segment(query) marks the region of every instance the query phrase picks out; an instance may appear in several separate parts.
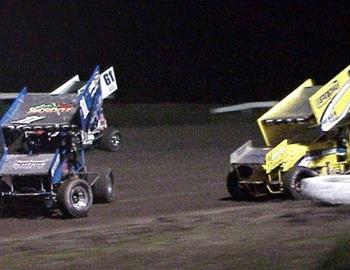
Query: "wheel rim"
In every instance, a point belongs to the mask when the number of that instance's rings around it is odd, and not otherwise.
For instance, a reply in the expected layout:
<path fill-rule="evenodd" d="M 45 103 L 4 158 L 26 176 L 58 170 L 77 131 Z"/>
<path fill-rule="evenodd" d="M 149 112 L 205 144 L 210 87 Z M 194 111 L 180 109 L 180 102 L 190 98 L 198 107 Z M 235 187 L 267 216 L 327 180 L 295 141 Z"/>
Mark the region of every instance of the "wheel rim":
<path fill-rule="evenodd" d="M 89 195 L 86 189 L 82 188 L 84 187 L 76 186 L 78 187 L 73 188 L 71 192 L 70 199 L 72 203 L 73 208 L 79 211 L 87 208 L 89 204 Z"/>
<path fill-rule="evenodd" d="M 302 179 L 297 179 L 294 184 L 294 187 L 297 192 L 302 192 L 303 188 Z"/>
<path fill-rule="evenodd" d="M 120 137 L 118 133 L 116 133 L 112 135 L 110 141 L 113 147 L 119 147 L 120 143 Z"/>
<path fill-rule="evenodd" d="M 301 181 L 305 178 L 312 176 L 315 176 L 310 174 L 303 172 L 297 176 L 293 184 L 294 184 L 294 188 L 297 192 L 301 193 L 303 191 L 304 187 L 303 181 Z"/>

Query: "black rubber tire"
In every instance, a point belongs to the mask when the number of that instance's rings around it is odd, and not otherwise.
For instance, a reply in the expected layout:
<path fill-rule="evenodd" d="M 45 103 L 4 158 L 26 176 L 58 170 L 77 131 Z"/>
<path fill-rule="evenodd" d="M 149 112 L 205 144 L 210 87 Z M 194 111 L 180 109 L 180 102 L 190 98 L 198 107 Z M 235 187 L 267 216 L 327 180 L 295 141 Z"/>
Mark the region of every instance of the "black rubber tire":
<path fill-rule="evenodd" d="M 115 183 L 113 175 L 113 171 L 108 167 L 98 167 L 91 170 L 99 174 L 99 179 L 93 184 L 92 189 L 94 197 L 94 201 L 100 203 L 110 203 L 114 200 L 115 196 Z"/>
<path fill-rule="evenodd" d="M 102 136 L 99 141 L 98 147 L 103 150 L 110 151 L 116 151 L 120 149 L 121 138 L 121 134 L 120 133 L 116 128 L 112 127 L 108 127 L 104 129 L 102 133 Z"/>
<path fill-rule="evenodd" d="M 295 166 L 295 167 L 286 172 L 283 177 L 283 184 L 285 188 L 294 199 L 301 199 L 303 198 L 302 193 L 302 179 L 309 177 L 313 177 L 318 175 L 318 173 L 311 169 L 305 167 L 301 167 Z"/>
<path fill-rule="evenodd" d="M 233 200 L 239 200 L 237 201 L 252 199 L 252 195 L 246 190 L 239 187 L 239 178 L 236 172 L 232 172 L 228 174 L 226 184 L 227 189 Z"/>
<path fill-rule="evenodd" d="M 57 193 L 58 203 L 59 208 L 65 217 L 72 218 L 77 218 L 86 217 L 93 203 L 93 195 L 92 190 L 89 184 L 85 180 L 78 178 L 72 178 L 64 181 L 59 188 Z M 78 205 L 79 202 L 83 205 Z"/>
<path fill-rule="evenodd" d="M 6 215 L 7 206 L 7 202 L 6 198 L 2 198 L 4 197 L 0 198 L 0 217 L 5 217 Z"/>

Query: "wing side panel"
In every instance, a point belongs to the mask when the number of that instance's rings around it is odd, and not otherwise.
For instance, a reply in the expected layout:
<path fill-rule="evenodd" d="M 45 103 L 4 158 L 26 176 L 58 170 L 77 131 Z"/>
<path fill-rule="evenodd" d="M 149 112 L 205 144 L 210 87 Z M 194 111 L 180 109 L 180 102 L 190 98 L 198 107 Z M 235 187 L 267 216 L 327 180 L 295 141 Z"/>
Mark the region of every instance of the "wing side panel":
<path fill-rule="evenodd" d="M 320 124 L 324 118 L 324 115 L 326 111 L 328 106 L 332 101 L 335 96 L 339 93 L 347 93 L 347 91 L 350 87 L 350 65 L 342 71 L 331 80 L 312 96 L 309 99 L 310 105 L 314 114 L 317 124 Z M 338 102 L 339 107 L 337 108 L 336 113 L 345 109 L 346 105 L 350 102 L 350 95 L 346 94 L 342 100 L 340 105 Z"/>

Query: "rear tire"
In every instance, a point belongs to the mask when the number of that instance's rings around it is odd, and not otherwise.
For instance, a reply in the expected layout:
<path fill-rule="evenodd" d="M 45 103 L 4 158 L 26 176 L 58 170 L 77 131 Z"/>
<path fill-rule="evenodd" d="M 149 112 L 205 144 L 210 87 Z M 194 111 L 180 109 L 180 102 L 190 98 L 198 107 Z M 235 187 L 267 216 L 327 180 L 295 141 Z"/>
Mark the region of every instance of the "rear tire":
<path fill-rule="evenodd" d="M 112 170 L 108 167 L 101 167 L 93 169 L 93 171 L 98 173 L 99 175 L 99 179 L 93 184 L 92 189 L 95 201 L 99 203 L 110 203 L 114 200 L 115 196 L 115 183 Z"/>
<path fill-rule="evenodd" d="M 226 186 L 229 193 L 234 200 L 246 200 L 251 198 L 252 197 L 250 193 L 246 190 L 240 187 L 239 184 L 239 178 L 236 172 L 232 172 L 228 174 L 227 179 Z"/>
<path fill-rule="evenodd" d="M 99 145 L 98 145 L 100 149 L 108 151 L 116 151 L 120 149 L 121 140 L 121 136 L 120 132 L 116 129 L 112 127 L 106 127 L 102 132 L 102 136 L 100 139 Z"/>
<path fill-rule="evenodd" d="M 77 218 L 86 217 L 88 213 L 91 208 L 93 201 L 93 194 L 90 186 L 85 180 L 78 178 L 72 178 L 64 181 L 61 185 L 58 190 L 58 200 L 59 208 L 65 217 L 73 218 Z"/>
<path fill-rule="evenodd" d="M 304 167 L 295 166 L 295 167 L 291 169 L 287 172 L 285 174 L 283 177 L 283 184 L 285 188 L 290 194 L 294 199 L 301 199 L 303 198 L 302 193 L 303 188 L 302 183 L 302 179 L 310 177 L 313 177 L 318 175 L 318 173 L 311 169 Z"/>
<path fill-rule="evenodd" d="M 0 199 L 0 217 L 4 217 L 6 216 L 7 204 L 6 198 L 2 197 Z"/>

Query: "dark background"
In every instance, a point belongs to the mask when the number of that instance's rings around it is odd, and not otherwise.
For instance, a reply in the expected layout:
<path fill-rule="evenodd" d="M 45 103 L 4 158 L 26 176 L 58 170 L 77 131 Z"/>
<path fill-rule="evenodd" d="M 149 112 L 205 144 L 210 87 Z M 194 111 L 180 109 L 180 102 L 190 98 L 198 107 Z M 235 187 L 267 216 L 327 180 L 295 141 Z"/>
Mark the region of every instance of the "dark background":
<path fill-rule="evenodd" d="M 50 91 L 77 73 L 85 80 L 99 63 L 103 70 L 111 65 L 116 68 L 119 91 L 116 100 L 120 102 L 198 102 L 232 104 L 247 101 L 280 99 L 309 77 L 323 84 L 349 64 L 349 13 L 350 5 L 343 1 L 223 1 L 17 1 L 0 0 L 0 92 L 15 92 L 25 85 L 33 92 Z"/>

